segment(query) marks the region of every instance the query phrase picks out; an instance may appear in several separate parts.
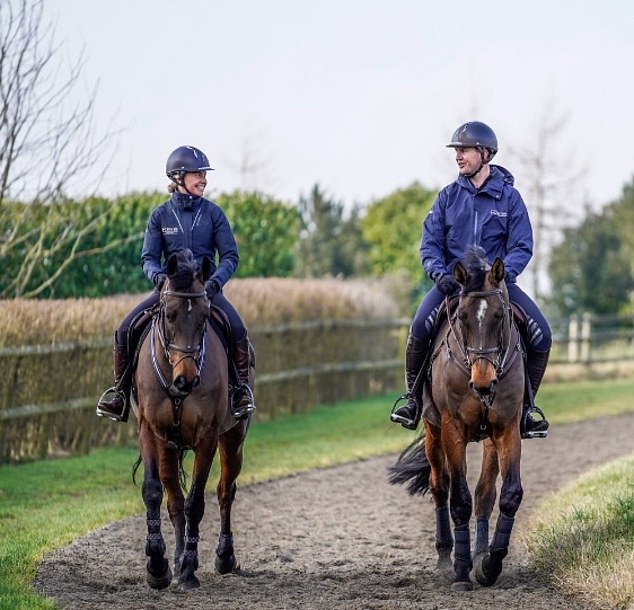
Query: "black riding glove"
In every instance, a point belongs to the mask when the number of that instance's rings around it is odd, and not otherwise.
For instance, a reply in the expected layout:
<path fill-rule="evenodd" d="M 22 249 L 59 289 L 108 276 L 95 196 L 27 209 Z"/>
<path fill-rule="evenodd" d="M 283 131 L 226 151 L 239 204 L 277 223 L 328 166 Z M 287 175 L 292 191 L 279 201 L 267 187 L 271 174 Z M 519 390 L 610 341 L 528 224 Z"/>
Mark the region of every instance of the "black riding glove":
<path fill-rule="evenodd" d="M 216 280 L 208 279 L 205 285 L 205 291 L 209 300 L 213 300 L 214 296 L 219 293 L 221 289 L 219 284 Z"/>
<path fill-rule="evenodd" d="M 165 273 L 159 272 L 154 276 L 153 281 L 154 284 L 157 290 L 160 292 L 163 286 L 167 280 L 167 276 Z"/>
<path fill-rule="evenodd" d="M 449 296 L 459 291 L 461 287 L 460 285 L 452 275 L 444 274 L 437 282 L 437 287 L 444 295 Z"/>

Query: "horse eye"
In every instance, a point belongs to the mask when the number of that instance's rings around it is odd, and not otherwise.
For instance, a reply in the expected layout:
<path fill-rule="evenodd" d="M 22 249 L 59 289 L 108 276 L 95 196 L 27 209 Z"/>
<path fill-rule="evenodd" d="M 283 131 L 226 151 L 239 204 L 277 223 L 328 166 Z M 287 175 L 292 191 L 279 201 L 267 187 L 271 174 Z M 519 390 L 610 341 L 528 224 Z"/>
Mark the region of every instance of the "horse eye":
<path fill-rule="evenodd" d="M 177 314 L 176 310 L 166 310 L 166 317 L 169 322 L 174 322 L 177 316 Z"/>

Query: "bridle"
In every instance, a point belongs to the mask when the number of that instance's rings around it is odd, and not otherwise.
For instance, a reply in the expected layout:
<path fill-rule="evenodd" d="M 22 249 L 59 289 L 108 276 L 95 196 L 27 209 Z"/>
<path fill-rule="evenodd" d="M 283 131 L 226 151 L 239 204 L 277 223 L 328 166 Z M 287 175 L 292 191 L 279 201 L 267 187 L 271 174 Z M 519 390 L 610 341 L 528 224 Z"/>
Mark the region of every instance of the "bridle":
<path fill-rule="evenodd" d="M 165 318 L 166 302 L 166 297 L 174 297 L 188 299 L 187 310 L 192 311 L 192 299 L 204 298 L 207 296 L 204 290 L 199 292 L 188 292 L 174 291 L 167 289 L 161 295 L 157 314 L 153 318 L 151 330 L 151 357 L 153 368 L 163 387 L 172 395 L 171 388 L 172 384 L 162 372 L 156 352 L 156 345 L 155 338 L 157 334 L 163 349 L 166 359 L 173 368 L 185 359 L 192 359 L 195 363 L 199 377 L 204 366 L 207 324 L 204 328 L 197 346 L 182 346 L 168 340 Z M 175 360 L 173 352 L 181 353 L 181 358 Z M 181 399 L 184 397 L 172 397 L 173 400 Z"/>
<path fill-rule="evenodd" d="M 521 349 L 519 335 L 517 333 L 517 342 L 513 341 L 512 331 L 513 327 L 510 303 L 505 300 L 503 290 L 499 288 L 479 291 L 462 291 L 460 297 L 466 297 L 481 298 L 498 297 L 502 303 L 504 314 L 499 326 L 498 340 L 496 346 L 474 347 L 467 344 L 459 326 L 456 322 L 458 311 L 453 316 L 449 316 L 449 332 L 454 338 L 460 350 L 465 373 L 469 376 L 472 366 L 479 360 L 484 360 L 493 365 L 499 380 L 505 375 L 514 360 L 514 355 Z M 450 360 L 452 355 L 447 344 Z"/>
<path fill-rule="evenodd" d="M 510 302 L 505 300 L 503 290 L 498 288 L 488 290 L 474 291 L 462 291 L 460 297 L 467 296 L 477 298 L 483 298 L 498 297 L 502 303 L 504 314 L 500 321 L 497 345 L 489 347 L 474 347 L 467 344 L 461 331 L 460 323 L 456 324 L 455 320 L 458 316 L 460 305 L 454 316 L 448 315 L 449 330 L 444 342 L 449 360 L 455 362 L 467 377 L 471 377 L 471 369 L 477 360 L 484 360 L 488 362 L 494 367 L 499 382 L 511 368 L 517 356 L 521 351 L 521 342 L 520 337 L 512 317 Z M 487 392 L 476 391 L 483 408 L 480 424 L 480 439 L 489 434 L 488 414 L 496 395 L 494 383 L 491 390 Z M 462 359 L 454 358 L 449 343 L 449 335 L 453 336 L 461 352 Z M 447 301 L 447 312 L 449 304 Z"/>

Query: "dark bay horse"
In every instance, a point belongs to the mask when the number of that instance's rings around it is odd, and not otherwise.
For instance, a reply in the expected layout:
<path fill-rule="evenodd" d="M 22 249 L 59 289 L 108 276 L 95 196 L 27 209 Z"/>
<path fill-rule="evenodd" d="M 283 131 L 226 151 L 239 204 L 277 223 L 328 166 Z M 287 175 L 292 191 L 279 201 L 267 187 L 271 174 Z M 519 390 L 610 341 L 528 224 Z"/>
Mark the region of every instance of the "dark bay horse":
<path fill-rule="evenodd" d="M 520 505 L 523 493 L 520 475 L 521 442 L 520 425 L 524 388 L 524 368 L 520 335 L 514 322 L 504 278 L 504 263 L 498 258 L 490 265 L 479 248 L 472 248 L 454 270 L 454 276 L 462 288 L 456 309 L 440 329 L 431 351 L 431 380 L 424 405 L 424 447 L 419 437 L 401 456 L 391 469 L 391 483 L 409 483 L 410 494 L 431 492 L 436 508 L 436 544 L 439 570 L 451 570 L 451 552 L 454 548 L 452 589 L 459 591 L 473 590 L 470 571 L 483 586 L 493 585 L 501 572 L 503 559 L 507 554 L 515 515 Z M 472 556 L 469 527 L 472 511 L 472 497 L 466 479 L 466 447 L 469 442 L 481 440 L 483 453 L 482 466 L 475 492 L 475 542 Z M 496 500 L 496 483 L 499 474 L 501 478 L 498 518 L 493 536 L 489 542 L 489 522 Z M 449 514 L 455 527 L 452 536 Z"/>
<path fill-rule="evenodd" d="M 231 526 L 231 510 L 236 490 L 236 480 L 242 468 L 243 448 L 250 420 L 235 421 L 230 415 L 228 357 L 222 342 L 209 323 L 210 305 L 203 286 L 211 271 L 211 262 L 206 257 L 198 267 L 188 249 L 169 256 L 166 266 L 167 280 L 161 292 L 159 306 L 152 319 L 151 327 L 140 348 L 134 380 L 133 407 L 138 422 L 140 457 L 144 467 L 142 495 L 147 511 L 147 581 L 152 588 L 163 589 L 172 581 L 172 571 L 166 558 L 166 547 L 161 528 L 161 506 L 165 489 L 167 497 L 167 510 L 175 532 L 174 572 L 181 589 L 190 589 L 200 584 L 195 574 L 198 564 L 199 527 L 205 508 L 204 492 L 216 450 L 220 453 L 220 478 L 217 489 L 220 512 L 220 532 L 215 567 L 218 572 L 227 573 L 236 569 Z M 189 448 L 195 454 L 190 488 L 186 499 L 181 486 L 183 454 Z"/>

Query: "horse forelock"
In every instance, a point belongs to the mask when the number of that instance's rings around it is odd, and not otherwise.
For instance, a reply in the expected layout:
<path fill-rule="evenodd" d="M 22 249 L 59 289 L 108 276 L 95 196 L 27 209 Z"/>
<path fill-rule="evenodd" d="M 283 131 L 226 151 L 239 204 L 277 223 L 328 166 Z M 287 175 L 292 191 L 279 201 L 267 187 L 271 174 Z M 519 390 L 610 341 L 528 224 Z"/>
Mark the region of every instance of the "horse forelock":
<path fill-rule="evenodd" d="M 484 250 L 478 246 L 471 246 L 467 251 L 463 260 L 463 264 L 468 274 L 468 280 L 467 284 L 464 288 L 465 292 L 474 291 L 482 289 L 484 285 L 487 273 L 491 270 L 491 266 L 486 259 Z"/>
<path fill-rule="evenodd" d="M 191 287 L 195 279 L 197 268 L 190 250 L 186 250 L 177 253 L 177 266 L 174 272 L 169 277 L 171 290 L 184 291 Z"/>

